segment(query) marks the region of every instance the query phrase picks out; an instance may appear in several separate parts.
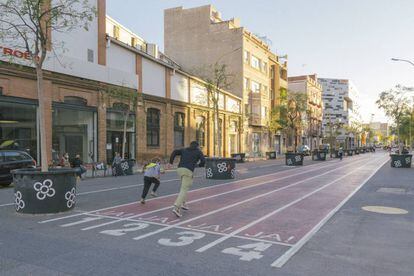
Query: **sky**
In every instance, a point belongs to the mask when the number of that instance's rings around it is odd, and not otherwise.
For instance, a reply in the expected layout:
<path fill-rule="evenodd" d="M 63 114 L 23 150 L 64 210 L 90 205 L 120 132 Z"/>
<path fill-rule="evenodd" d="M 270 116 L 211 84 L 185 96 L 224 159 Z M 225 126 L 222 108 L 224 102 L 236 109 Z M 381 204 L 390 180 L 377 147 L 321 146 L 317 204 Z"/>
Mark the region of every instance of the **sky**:
<path fill-rule="evenodd" d="M 378 110 L 375 103 L 379 93 L 400 84 L 414 87 L 414 67 L 408 63 L 390 61 L 394 57 L 414 61 L 414 1 L 410 0 L 288 0 L 149 0 L 107 0 L 107 14 L 134 32 L 148 42 L 158 44 L 160 49 L 163 50 L 163 9 L 180 6 L 187 8 L 211 4 L 221 13 L 224 20 L 235 17 L 241 19 L 241 25 L 256 34 L 267 37 L 271 42 L 271 49 L 279 55 L 288 55 L 288 75 L 291 76 L 316 73 L 321 78 L 339 78 L 350 79 L 356 86 L 360 94 L 360 112 L 364 122 L 369 122 L 373 113 L 373 121 L 388 121 L 382 111 Z"/>

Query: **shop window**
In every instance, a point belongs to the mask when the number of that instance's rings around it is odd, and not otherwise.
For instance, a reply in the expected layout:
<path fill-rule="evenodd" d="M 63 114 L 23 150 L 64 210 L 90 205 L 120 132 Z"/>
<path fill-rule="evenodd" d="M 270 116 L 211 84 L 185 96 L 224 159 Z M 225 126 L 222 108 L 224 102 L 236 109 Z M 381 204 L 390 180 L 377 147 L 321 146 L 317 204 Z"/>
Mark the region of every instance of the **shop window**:
<path fill-rule="evenodd" d="M 160 143 L 160 112 L 158 109 L 150 108 L 147 111 L 147 146 L 158 147 Z"/>
<path fill-rule="evenodd" d="M 184 147 L 184 143 L 185 123 L 185 114 L 180 112 L 176 112 L 174 116 L 174 144 L 175 148 L 177 148 Z"/>
<path fill-rule="evenodd" d="M 70 104 L 83 106 L 87 106 L 87 100 L 83 98 L 74 96 L 65 96 L 64 98 L 64 102 Z"/>
<path fill-rule="evenodd" d="M 197 116 L 196 121 L 196 141 L 198 142 L 200 147 L 204 147 L 205 145 L 205 118 L 202 116 Z"/>
<path fill-rule="evenodd" d="M 5 102 L 0 102 L 0 150 L 5 149 L 16 149 L 25 151 L 30 154 L 33 158 L 37 159 L 37 135 L 36 112 L 37 107 L 33 105 Z"/>

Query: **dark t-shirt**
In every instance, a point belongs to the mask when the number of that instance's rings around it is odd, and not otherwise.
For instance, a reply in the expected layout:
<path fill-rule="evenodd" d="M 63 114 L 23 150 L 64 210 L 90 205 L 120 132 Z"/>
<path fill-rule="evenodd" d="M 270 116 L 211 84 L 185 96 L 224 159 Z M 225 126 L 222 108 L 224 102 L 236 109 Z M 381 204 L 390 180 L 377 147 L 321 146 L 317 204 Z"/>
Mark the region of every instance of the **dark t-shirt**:
<path fill-rule="evenodd" d="M 170 164 L 173 164 L 174 160 L 176 156 L 181 156 L 181 158 L 178 167 L 186 168 L 192 171 L 196 168 L 197 163 L 199 167 L 204 167 L 205 163 L 205 159 L 203 154 L 201 150 L 197 147 L 190 147 L 188 148 L 181 149 L 175 150 L 173 151 L 170 158 Z"/>

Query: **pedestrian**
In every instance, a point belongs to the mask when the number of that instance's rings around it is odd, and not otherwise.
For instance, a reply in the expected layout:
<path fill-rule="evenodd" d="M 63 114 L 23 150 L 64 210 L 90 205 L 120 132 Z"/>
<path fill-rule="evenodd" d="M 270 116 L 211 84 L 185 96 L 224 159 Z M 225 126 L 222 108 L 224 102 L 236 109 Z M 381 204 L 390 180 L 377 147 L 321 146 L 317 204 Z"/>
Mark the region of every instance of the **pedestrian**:
<path fill-rule="evenodd" d="M 75 168 L 79 169 L 78 170 L 77 174 L 79 178 L 82 178 L 82 175 L 86 172 L 86 168 L 83 165 L 83 161 L 81 159 L 79 154 L 76 154 L 75 158 L 72 163 L 72 167 Z"/>
<path fill-rule="evenodd" d="M 174 204 L 173 213 L 178 217 L 182 217 L 181 209 L 185 210 L 189 209 L 186 203 L 187 192 L 191 187 L 193 182 L 193 178 L 194 170 L 197 165 L 200 167 L 204 167 L 205 163 L 205 159 L 203 154 L 199 147 L 199 143 L 193 140 L 188 148 L 179 149 L 173 151 L 170 157 L 169 164 L 172 165 L 176 156 L 181 156 L 180 161 L 178 165 L 177 172 L 181 180 L 181 186 L 180 191 Z"/>
<path fill-rule="evenodd" d="M 162 173 L 161 168 L 160 159 L 155 157 L 152 161 L 144 165 L 143 169 L 144 177 L 144 185 L 142 193 L 140 202 L 141 204 L 145 204 L 145 200 L 148 193 L 150 189 L 152 183 L 154 183 L 154 186 L 151 192 L 151 196 L 155 197 L 157 196 L 156 192 L 160 184 L 160 174 Z"/>
<path fill-rule="evenodd" d="M 113 175 L 116 176 L 122 175 L 124 174 L 122 169 L 121 167 L 122 159 L 119 153 L 117 152 L 115 152 L 115 156 L 112 163 Z"/>
<path fill-rule="evenodd" d="M 343 158 L 343 154 L 344 152 L 342 147 L 340 147 L 338 151 L 338 154 L 341 161 Z"/>
<path fill-rule="evenodd" d="M 62 167 L 70 167 L 69 155 L 67 152 L 63 154 L 59 164 Z"/>

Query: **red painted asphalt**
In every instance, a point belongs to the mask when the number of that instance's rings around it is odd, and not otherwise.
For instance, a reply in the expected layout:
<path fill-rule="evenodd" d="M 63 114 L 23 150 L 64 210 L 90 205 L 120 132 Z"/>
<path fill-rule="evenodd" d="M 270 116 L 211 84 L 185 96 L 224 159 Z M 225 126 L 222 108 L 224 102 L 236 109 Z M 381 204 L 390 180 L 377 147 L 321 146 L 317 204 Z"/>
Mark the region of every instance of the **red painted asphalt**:
<path fill-rule="evenodd" d="M 253 237 L 265 240 L 294 244 L 310 231 L 316 225 L 332 210 L 359 186 L 383 161 L 382 155 L 363 155 L 363 156 L 346 159 L 342 161 L 337 160 L 312 166 L 289 170 L 250 179 L 241 180 L 226 184 L 190 191 L 188 201 L 199 201 L 189 205 L 191 209 L 179 221 L 171 212 L 170 207 L 175 199 L 176 195 L 167 196 L 149 201 L 144 206 L 138 203 L 110 209 L 97 213 L 110 216 L 125 217 L 132 217 L 144 221 L 154 221 L 172 225 L 179 223 L 184 227 L 206 230 L 223 233 L 230 233 L 255 221 L 294 201 L 306 196 L 325 185 L 331 183 L 337 178 L 354 171 L 356 172 L 343 180 L 335 183 L 263 220 L 241 232 L 239 236 Z M 363 164 L 365 169 L 358 170 Z"/>

